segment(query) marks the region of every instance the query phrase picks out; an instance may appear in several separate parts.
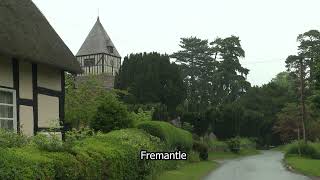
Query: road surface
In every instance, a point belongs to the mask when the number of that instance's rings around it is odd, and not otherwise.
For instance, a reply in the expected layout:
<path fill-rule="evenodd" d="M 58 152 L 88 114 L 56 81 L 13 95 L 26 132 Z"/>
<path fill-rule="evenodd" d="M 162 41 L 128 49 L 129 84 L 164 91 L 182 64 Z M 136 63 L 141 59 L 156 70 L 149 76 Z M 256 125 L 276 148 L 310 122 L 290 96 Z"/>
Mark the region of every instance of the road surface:
<path fill-rule="evenodd" d="M 238 159 L 225 161 L 217 170 L 209 174 L 204 180 L 312 180 L 305 176 L 299 175 L 286 170 L 286 168 L 282 165 L 283 153 L 274 151 L 262 151 L 262 154 L 247 157 Z"/>

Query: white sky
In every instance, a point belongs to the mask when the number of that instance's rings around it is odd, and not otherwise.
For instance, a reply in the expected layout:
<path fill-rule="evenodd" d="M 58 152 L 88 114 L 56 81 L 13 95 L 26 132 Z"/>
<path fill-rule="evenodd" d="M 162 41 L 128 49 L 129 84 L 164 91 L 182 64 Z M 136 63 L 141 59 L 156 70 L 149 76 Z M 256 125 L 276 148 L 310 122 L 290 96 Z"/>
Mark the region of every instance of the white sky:
<path fill-rule="evenodd" d="M 288 55 L 296 53 L 296 39 L 297 35 L 311 29 L 320 29 L 320 0 L 315 0 L 33 0 L 75 55 L 94 24 L 98 15 L 98 8 L 101 21 L 120 53 L 123 57 L 131 53 L 156 51 L 170 54 L 180 49 L 178 45 L 181 37 L 195 36 L 212 41 L 218 36 L 223 37 L 234 35 L 239 36 L 246 54 L 245 58 L 241 60 L 242 65 L 250 70 L 248 80 L 254 85 L 259 85 L 267 83 L 278 73 L 285 70 L 285 59 Z"/>

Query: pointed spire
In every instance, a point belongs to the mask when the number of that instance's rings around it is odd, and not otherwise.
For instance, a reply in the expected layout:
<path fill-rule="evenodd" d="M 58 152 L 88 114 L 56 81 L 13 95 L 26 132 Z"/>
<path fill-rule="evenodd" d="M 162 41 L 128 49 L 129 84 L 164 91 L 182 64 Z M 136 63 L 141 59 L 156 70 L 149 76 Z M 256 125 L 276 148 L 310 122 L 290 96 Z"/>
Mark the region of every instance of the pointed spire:
<path fill-rule="evenodd" d="M 104 53 L 119 57 L 121 57 L 114 45 L 111 39 L 104 28 L 100 21 L 99 15 L 95 24 L 86 39 L 82 45 L 76 56 L 79 56 L 93 54 Z M 112 48 L 110 50 L 110 47 L 114 47 Z"/>

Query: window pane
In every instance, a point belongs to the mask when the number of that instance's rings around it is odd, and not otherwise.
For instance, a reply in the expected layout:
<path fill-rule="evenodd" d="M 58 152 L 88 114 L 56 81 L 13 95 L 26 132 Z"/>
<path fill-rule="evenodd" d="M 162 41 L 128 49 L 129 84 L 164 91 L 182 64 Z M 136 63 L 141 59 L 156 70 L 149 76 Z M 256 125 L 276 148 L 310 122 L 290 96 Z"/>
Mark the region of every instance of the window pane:
<path fill-rule="evenodd" d="M 8 92 L 0 91 L 0 103 L 9 104 L 13 104 L 13 94 L 12 92 Z"/>
<path fill-rule="evenodd" d="M 0 128 L 6 129 L 9 130 L 13 130 L 14 129 L 13 126 L 13 121 L 11 120 L 4 120 L 0 119 Z"/>
<path fill-rule="evenodd" d="M 86 67 L 90 66 L 94 66 L 95 64 L 95 59 L 85 59 L 84 62 L 84 66 Z"/>
<path fill-rule="evenodd" d="M 0 118 L 13 118 L 13 107 L 10 106 L 0 105 Z"/>

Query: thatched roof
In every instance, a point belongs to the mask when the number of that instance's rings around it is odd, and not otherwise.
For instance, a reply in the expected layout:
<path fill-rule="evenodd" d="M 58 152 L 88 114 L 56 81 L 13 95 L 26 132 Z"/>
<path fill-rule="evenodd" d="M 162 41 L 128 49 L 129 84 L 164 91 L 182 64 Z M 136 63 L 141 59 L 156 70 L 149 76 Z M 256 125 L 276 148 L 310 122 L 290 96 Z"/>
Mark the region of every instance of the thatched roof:
<path fill-rule="evenodd" d="M 119 53 L 115 47 L 111 39 L 104 28 L 100 21 L 99 16 L 95 24 L 84 42 L 81 47 L 76 56 L 79 56 L 93 54 L 104 53 L 112 55 L 117 57 L 121 57 Z M 110 49 L 108 49 L 108 45 L 109 46 L 113 47 L 113 52 L 110 52 Z"/>
<path fill-rule="evenodd" d="M 52 27 L 40 11 L 31 0 L 0 0 L 0 54 L 14 57 L 23 60 L 27 60 L 36 63 L 50 65 L 70 72 L 77 73 L 81 72 L 81 67 L 72 53 Z"/>

